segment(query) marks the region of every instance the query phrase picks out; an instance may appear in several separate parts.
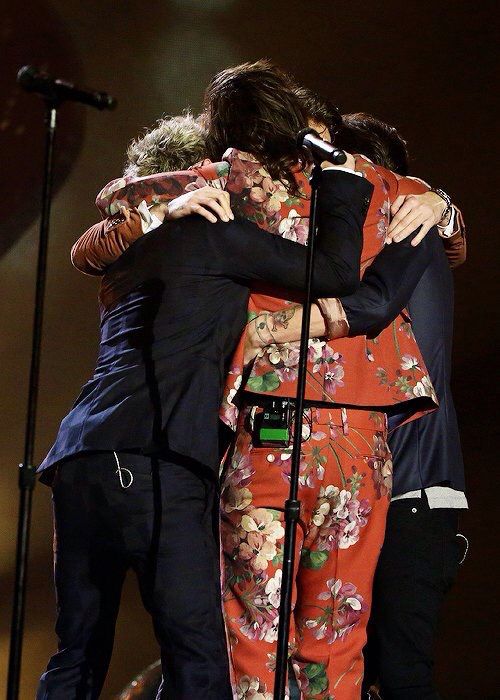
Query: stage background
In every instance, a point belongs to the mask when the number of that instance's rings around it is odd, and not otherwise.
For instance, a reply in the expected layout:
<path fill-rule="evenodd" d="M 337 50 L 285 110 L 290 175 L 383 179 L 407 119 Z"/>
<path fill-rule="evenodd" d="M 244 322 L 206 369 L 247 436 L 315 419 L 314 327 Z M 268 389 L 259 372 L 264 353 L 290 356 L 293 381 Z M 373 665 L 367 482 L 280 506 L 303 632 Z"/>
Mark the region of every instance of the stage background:
<path fill-rule="evenodd" d="M 118 99 L 118 110 L 109 114 L 70 104 L 61 108 L 58 148 L 59 187 L 53 205 L 36 454 L 40 460 L 52 442 L 59 423 L 91 371 L 95 360 L 98 324 L 96 280 L 81 275 L 69 266 L 70 245 L 98 216 L 92 200 L 103 184 L 121 173 L 127 142 L 161 115 L 178 113 L 187 106 L 199 110 L 203 88 L 214 72 L 228 65 L 267 56 L 296 75 L 298 80 L 332 98 L 346 112 L 364 109 L 396 125 L 409 141 L 413 172 L 449 192 L 464 211 L 469 233 L 469 260 L 456 273 L 456 311 L 454 386 L 467 466 L 470 513 L 464 517 L 462 530 L 470 540 L 470 552 L 446 606 L 437 655 L 437 673 L 445 699 L 500 698 L 498 630 L 494 621 L 498 606 L 498 501 L 497 318 L 498 294 L 493 282 L 498 277 L 494 219 L 496 160 L 493 60 L 495 4 L 445 1 L 325 2 L 222 0 L 155 0 L 146 3 L 135 0 L 30 0 L 21 6 L 2 2 L 2 102 L 0 110 L 0 159 L 4 185 L 0 194 L 2 214 L 0 277 L 0 459 L 0 694 L 5 688 L 17 513 L 17 465 L 22 455 L 30 344 L 42 154 L 42 104 L 36 97 L 20 93 L 14 85 L 16 69 L 26 63 L 44 64 L 52 73 L 108 91 Z M 49 490 L 39 485 L 35 492 L 21 698 L 33 698 L 38 677 L 55 645 L 51 552 L 51 506 Z M 129 578 L 124 592 L 113 659 L 103 698 L 112 698 L 137 673 L 157 657 L 157 648 L 133 579 Z"/>

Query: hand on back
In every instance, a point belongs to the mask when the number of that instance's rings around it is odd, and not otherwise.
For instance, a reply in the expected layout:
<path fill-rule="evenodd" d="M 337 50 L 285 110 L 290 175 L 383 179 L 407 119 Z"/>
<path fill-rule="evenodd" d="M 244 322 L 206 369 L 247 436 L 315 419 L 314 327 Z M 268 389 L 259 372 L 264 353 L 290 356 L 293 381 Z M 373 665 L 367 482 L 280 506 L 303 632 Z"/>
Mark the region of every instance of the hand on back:
<path fill-rule="evenodd" d="M 208 185 L 196 190 L 187 192 L 173 200 L 167 204 L 161 204 L 157 205 L 150 210 L 154 214 L 161 220 L 173 220 L 196 214 L 206 218 L 209 222 L 214 223 L 220 220 L 227 222 L 235 218 L 231 210 L 229 193 L 223 190 L 214 188 Z"/>
<path fill-rule="evenodd" d="M 392 220 L 389 227 L 386 243 L 399 242 L 405 239 L 421 225 L 420 230 L 412 242 L 413 247 L 418 245 L 432 227 L 441 221 L 447 203 L 436 192 L 426 192 L 418 195 L 401 195 L 396 198 L 391 206 Z"/>

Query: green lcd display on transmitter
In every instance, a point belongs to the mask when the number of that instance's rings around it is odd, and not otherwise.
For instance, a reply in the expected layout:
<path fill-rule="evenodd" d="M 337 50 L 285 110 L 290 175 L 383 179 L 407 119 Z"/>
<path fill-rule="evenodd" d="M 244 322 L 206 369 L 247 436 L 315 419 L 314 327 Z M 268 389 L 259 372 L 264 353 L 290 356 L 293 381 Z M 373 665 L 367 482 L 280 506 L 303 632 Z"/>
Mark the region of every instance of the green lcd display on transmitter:
<path fill-rule="evenodd" d="M 291 404 L 289 399 L 275 399 L 270 402 L 261 413 L 257 414 L 255 418 L 255 425 L 254 434 L 259 445 L 265 447 L 289 447 L 291 439 Z"/>

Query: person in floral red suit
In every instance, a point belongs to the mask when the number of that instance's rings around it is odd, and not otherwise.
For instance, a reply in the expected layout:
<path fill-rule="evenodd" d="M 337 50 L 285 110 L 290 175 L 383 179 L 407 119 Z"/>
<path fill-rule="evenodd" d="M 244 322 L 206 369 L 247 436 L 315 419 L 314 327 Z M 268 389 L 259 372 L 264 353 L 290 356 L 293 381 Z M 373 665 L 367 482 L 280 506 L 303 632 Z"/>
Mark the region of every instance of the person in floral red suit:
<path fill-rule="evenodd" d="M 338 344 L 315 339 L 311 344 L 307 395 L 310 405 L 304 426 L 303 463 L 301 482 L 303 508 L 300 568 L 297 572 L 296 632 L 292 633 L 292 657 L 304 697 L 358 698 L 362 671 L 361 651 L 370 601 L 371 582 L 382 539 L 390 489 L 391 462 L 385 441 L 386 427 L 385 408 L 396 406 L 405 421 L 432 407 L 435 397 L 406 316 L 394 327 L 373 341 L 349 339 Z M 237 438 L 228 462 L 223 495 L 223 541 L 227 564 L 226 620 L 230 633 L 237 697 L 272 697 L 273 660 L 280 584 L 280 551 L 283 536 L 282 505 L 285 497 L 291 448 L 272 450 L 254 444 L 250 423 L 267 395 L 294 396 L 296 351 L 277 347 L 253 364 L 251 375 L 243 385 L 244 340 L 232 365 L 221 418 L 237 429 Z M 230 192 L 232 209 L 274 233 L 305 242 L 307 234 L 308 188 L 306 173 L 297 169 L 294 192 L 272 177 L 252 155 L 232 150 L 225 154 L 229 167 L 216 166 L 217 184 Z M 359 172 L 375 184 L 376 197 L 368 212 L 363 259 L 365 267 L 382 248 L 389 225 L 389 204 L 397 195 L 397 178 L 360 157 L 355 164 Z M 125 204 L 134 207 L 172 197 L 172 181 L 180 178 L 161 175 L 139 181 L 115 181 L 102 192 L 98 200 L 102 212 L 112 214 Z M 87 234 L 75 247 L 73 256 L 81 267 L 89 257 L 89 246 L 96 238 Z M 270 296 L 252 295 L 251 313 L 270 308 Z M 194 169 L 187 186 L 204 186 L 204 170 Z M 214 125 L 209 121 L 225 110 L 215 103 L 208 115 L 208 132 Z M 246 394 L 238 409 L 235 399 L 244 384 Z M 275 300 L 281 309 L 284 300 Z"/>
<path fill-rule="evenodd" d="M 232 695 L 220 597 L 219 548 L 215 537 L 213 514 L 218 511 L 217 482 L 219 467 L 218 412 L 226 369 L 245 324 L 250 285 L 258 279 L 276 285 L 285 280 L 290 289 L 303 290 L 307 253 L 302 245 L 279 238 L 246 220 L 211 225 L 199 217 L 188 217 L 179 223 L 161 226 L 131 246 L 105 275 L 107 297 L 102 299 L 99 350 L 94 371 L 60 425 L 54 443 L 38 469 L 44 482 L 52 485 L 56 531 L 55 572 L 58 600 L 57 629 L 59 644 L 40 680 L 37 697 L 99 696 L 112 653 L 115 622 L 125 573 L 135 569 L 146 609 L 150 612 L 162 654 L 163 686 L 157 696 L 189 700 L 197 698 L 220 700 Z M 372 188 L 370 183 L 349 173 L 325 172 L 320 213 L 326 224 L 319 232 L 313 286 L 317 295 L 347 294 L 358 286 L 363 225 Z M 261 152 L 270 173 L 288 183 L 292 193 L 298 151 L 295 135 L 307 125 L 306 115 L 287 77 L 269 65 L 235 68 L 230 73 L 252 74 L 267 94 L 268 121 L 251 107 L 244 122 L 249 133 L 258 136 L 257 152 Z"/>
<path fill-rule="evenodd" d="M 384 543 L 375 578 L 374 605 L 365 657 L 369 663 L 363 685 L 367 691 L 374 680 L 379 679 L 383 698 L 405 699 L 439 696 L 433 680 L 433 648 L 440 609 L 457 571 L 464 548 L 460 546 L 462 536 L 457 534 L 460 509 L 468 508 L 464 490 L 464 471 L 456 416 L 449 384 L 453 307 L 453 284 L 449 270 L 465 262 L 466 249 L 465 234 L 461 213 L 453 207 L 449 219 L 440 228 L 448 258 L 448 265 L 442 247 L 437 243 L 431 260 L 410 299 L 412 325 L 425 357 L 440 400 L 439 410 L 422 419 L 391 432 L 388 442 L 394 459 L 395 479 Z M 338 146 L 367 153 L 371 159 L 405 176 L 408 172 L 408 154 L 405 142 L 394 128 L 367 114 L 344 115 L 342 127 L 336 141 Z M 262 312 L 249 323 L 247 337 L 247 358 L 264 347 L 271 330 L 276 342 L 292 342 L 300 337 L 302 313 L 298 307 L 283 326 L 284 310 L 272 313 Z M 326 335 L 325 311 L 334 334 L 346 331 L 345 305 L 352 321 L 353 312 L 349 299 L 318 300 L 324 311 L 312 305 L 311 335 Z M 401 182 L 401 198 L 427 191 L 429 185 L 412 177 Z M 349 332 L 361 332 L 357 318 Z M 375 314 L 384 314 L 384 308 L 378 307 Z M 394 229 L 397 237 L 399 224 L 396 219 Z"/>
<path fill-rule="evenodd" d="M 365 643 L 373 576 L 382 543 L 391 488 L 392 461 L 386 442 L 386 411 L 399 413 L 401 422 L 418 417 L 435 399 L 430 379 L 413 336 L 409 317 L 405 313 L 374 338 L 317 339 L 310 340 L 306 386 L 307 409 L 304 422 L 300 481 L 301 519 L 298 535 L 290 654 L 303 698 L 358 699 L 363 675 L 362 649 Z M 291 449 L 262 447 L 255 439 L 255 422 L 269 404 L 269 397 L 295 397 L 299 344 L 292 343 L 271 343 L 256 359 L 246 380 L 243 375 L 243 354 L 235 354 L 222 410 L 222 418 L 236 423 L 236 439 L 227 460 L 222 495 L 222 541 L 226 564 L 225 609 L 237 689 L 241 696 L 271 698 L 277 633 L 282 550 L 284 533 L 283 504 L 287 497 Z M 382 249 L 388 230 L 390 202 L 397 198 L 398 184 L 393 175 L 358 157 L 355 166 L 375 187 L 364 229 L 362 271 Z M 280 209 L 281 219 L 274 230 L 303 242 L 307 226 L 304 202 L 285 202 Z M 297 299 L 290 299 L 288 304 L 261 296 L 252 296 L 250 312 L 258 315 L 263 306 L 280 312 L 281 317 L 273 316 L 277 327 L 287 324 Z M 270 341 L 273 337 L 273 328 L 267 328 Z"/>

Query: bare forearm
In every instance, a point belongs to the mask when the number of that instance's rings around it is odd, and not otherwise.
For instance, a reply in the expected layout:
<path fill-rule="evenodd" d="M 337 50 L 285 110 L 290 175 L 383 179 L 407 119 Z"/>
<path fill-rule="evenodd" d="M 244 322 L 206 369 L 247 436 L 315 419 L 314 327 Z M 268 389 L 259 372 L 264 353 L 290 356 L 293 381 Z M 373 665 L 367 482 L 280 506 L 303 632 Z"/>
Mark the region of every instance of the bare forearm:
<path fill-rule="evenodd" d="M 264 311 L 250 321 L 247 327 L 247 335 L 245 353 L 245 363 L 249 362 L 261 348 L 274 344 L 281 344 L 300 340 L 303 314 L 303 306 L 288 306 L 276 312 Z M 323 337 L 326 333 L 325 321 L 317 305 L 313 304 L 311 308 L 311 317 L 309 329 L 309 337 Z"/>
<path fill-rule="evenodd" d="M 303 314 L 303 306 L 291 306 L 276 312 L 270 313 L 268 321 L 271 333 L 275 343 L 280 343 L 291 342 L 300 340 Z M 326 332 L 325 321 L 317 305 L 313 304 L 311 308 L 311 316 L 309 330 L 309 338 L 324 336 Z"/>

